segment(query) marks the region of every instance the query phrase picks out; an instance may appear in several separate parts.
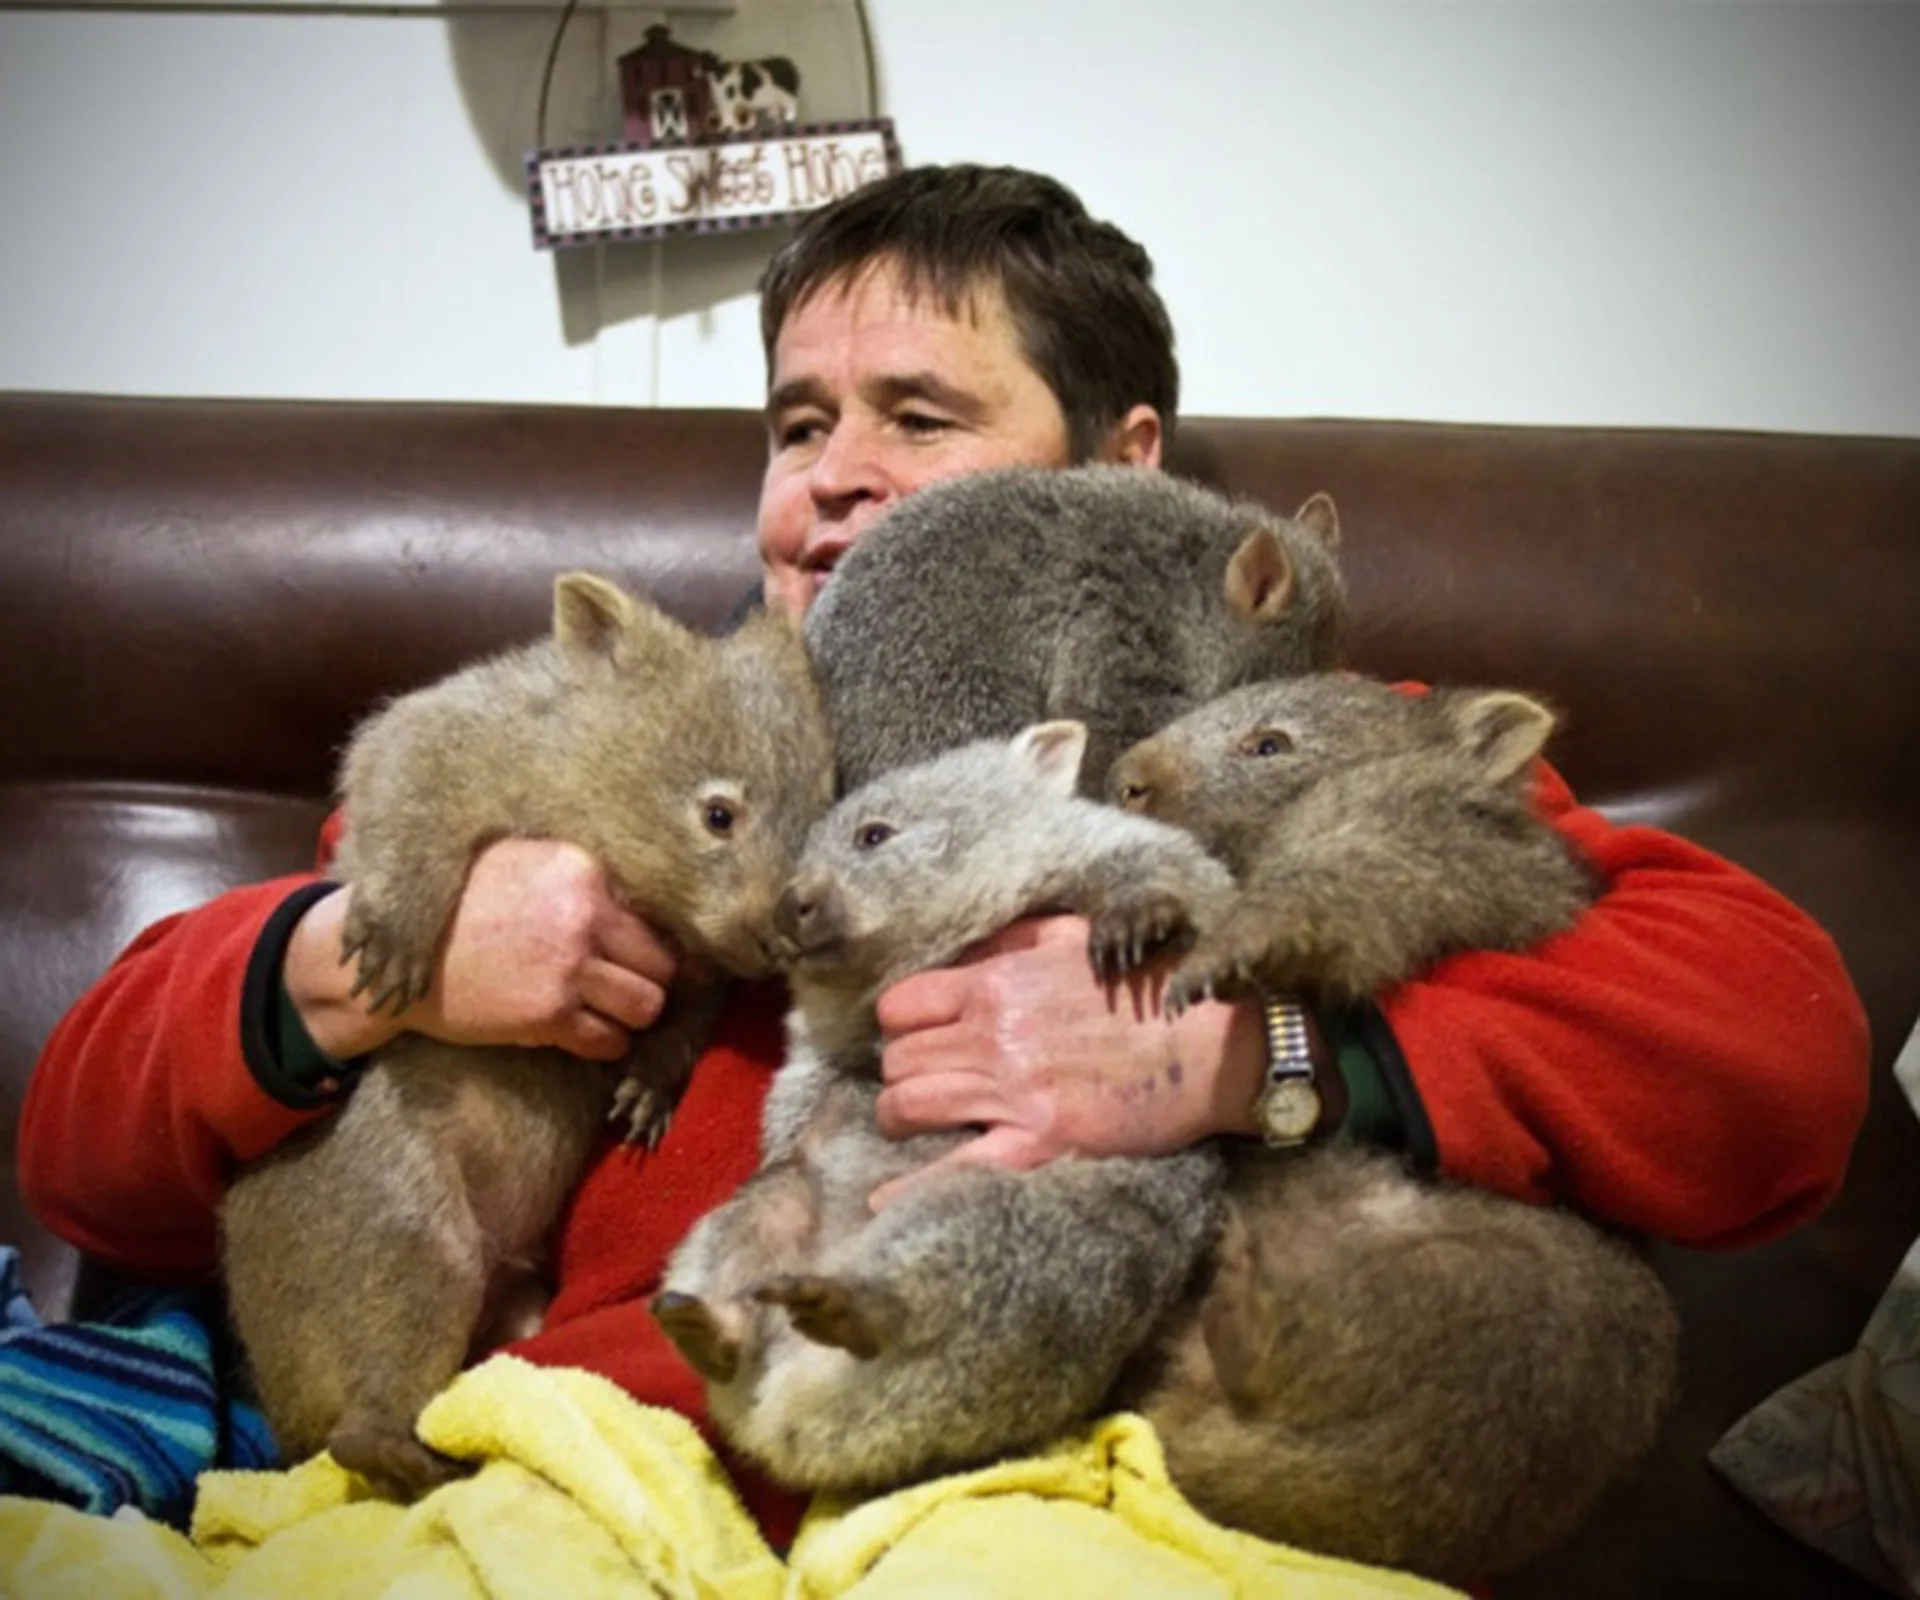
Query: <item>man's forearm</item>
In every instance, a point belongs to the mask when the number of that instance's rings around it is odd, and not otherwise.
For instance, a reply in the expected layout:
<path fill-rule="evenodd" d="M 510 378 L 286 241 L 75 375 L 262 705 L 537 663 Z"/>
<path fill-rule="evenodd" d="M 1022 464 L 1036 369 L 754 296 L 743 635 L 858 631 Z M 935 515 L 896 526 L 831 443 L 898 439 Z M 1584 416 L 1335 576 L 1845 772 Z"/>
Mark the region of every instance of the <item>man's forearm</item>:
<path fill-rule="evenodd" d="M 1266 1073 L 1267 1055 L 1264 1025 L 1259 1005 L 1250 999 L 1231 1004 L 1204 1003 L 1188 1008 L 1174 1024 L 1176 1051 L 1180 1060 L 1199 1063 L 1218 1062 L 1211 1079 L 1211 1131 L 1230 1136 L 1258 1137 L 1254 1106 Z"/>

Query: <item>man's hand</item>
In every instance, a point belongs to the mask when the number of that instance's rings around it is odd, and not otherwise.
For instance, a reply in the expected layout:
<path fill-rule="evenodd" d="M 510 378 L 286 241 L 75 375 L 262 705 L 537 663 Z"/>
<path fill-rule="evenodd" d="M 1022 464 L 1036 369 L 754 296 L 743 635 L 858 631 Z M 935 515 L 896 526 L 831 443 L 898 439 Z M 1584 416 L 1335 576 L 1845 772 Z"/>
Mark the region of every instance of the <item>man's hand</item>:
<path fill-rule="evenodd" d="M 369 1016 L 362 997 L 351 997 L 352 967 L 340 960 L 340 931 L 349 892 L 330 895 L 305 913 L 289 942 L 284 971 L 285 986 L 317 1046 L 339 1059 L 350 1059 L 408 1030 L 459 1044 L 555 1046 L 586 1059 L 612 1061 L 625 1054 L 633 1031 L 647 1027 L 659 1017 L 676 965 L 676 955 L 654 930 L 615 901 L 601 866 L 583 850 L 554 840 L 496 841 L 475 860 L 445 939 L 430 993 L 397 1018 Z"/>
<path fill-rule="evenodd" d="M 1019 923 L 987 942 L 962 966 L 917 974 L 884 991 L 877 1006 L 885 1043 L 878 1121 L 890 1138 L 975 1124 L 983 1133 L 926 1171 L 956 1163 L 986 1163 L 1024 1170 L 1064 1154 L 1143 1155 L 1172 1152 L 1215 1133 L 1250 1130 L 1250 1112 L 1265 1066 L 1265 1033 L 1253 1005 L 1197 1004 L 1171 1023 L 1158 1008 L 1162 969 L 1108 988 L 1097 980 L 1087 960 L 1088 922 L 1078 917 L 1056 917 Z M 875 1204 L 883 1204 L 925 1172 L 878 1190 Z"/>

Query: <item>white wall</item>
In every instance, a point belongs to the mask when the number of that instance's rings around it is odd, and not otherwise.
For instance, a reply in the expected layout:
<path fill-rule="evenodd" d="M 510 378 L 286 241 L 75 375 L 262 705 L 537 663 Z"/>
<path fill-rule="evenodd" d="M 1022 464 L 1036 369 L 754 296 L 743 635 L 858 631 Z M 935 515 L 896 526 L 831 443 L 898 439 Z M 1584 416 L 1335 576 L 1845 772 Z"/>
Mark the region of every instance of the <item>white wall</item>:
<path fill-rule="evenodd" d="M 1102 0 L 868 0 L 883 95 L 909 160 L 1012 161 L 1053 171 L 1151 248 L 1180 331 L 1188 412 L 1750 427 L 1920 435 L 1920 4 L 1363 0 L 1300 4 Z M 422 13 L 118 11 L 0 8 L 0 387 L 156 393 L 755 405 L 762 377 L 751 291 L 771 233 L 543 254 L 532 246 L 517 162 L 530 136 L 554 10 Z M 611 135 L 618 119 L 603 65 L 645 17 L 580 11 L 566 36 L 549 139 Z M 736 37 L 837 25 L 835 59 L 856 53 L 825 0 L 740 0 L 728 24 Z M 675 15 L 676 38 L 707 24 Z"/>

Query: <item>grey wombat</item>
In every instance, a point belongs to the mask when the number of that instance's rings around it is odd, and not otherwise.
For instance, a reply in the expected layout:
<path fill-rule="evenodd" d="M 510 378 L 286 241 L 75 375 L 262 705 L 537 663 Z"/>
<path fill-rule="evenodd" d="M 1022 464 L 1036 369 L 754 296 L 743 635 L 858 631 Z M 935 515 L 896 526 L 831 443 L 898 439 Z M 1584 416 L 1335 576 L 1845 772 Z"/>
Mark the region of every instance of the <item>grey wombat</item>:
<path fill-rule="evenodd" d="M 1340 529 L 1332 500 L 1315 494 L 1291 520 L 1160 472 L 1121 466 L 1004 469 L 928 486 L 897 505 L 847 554 L 807 618 L 807 635 L 835 731 L 842 793 L 881 773 L 977 738 L 1009 738 L 1025 726 L 1058 719 L 1080 720 L 1090 729 L 1082 791 L 1096 795 L 1113 756 L 1176 716 L 1241 683 L 1336 664 L 1345 614 L 1345 595 L 1335 558 Z"/>
<path fill-rule="evenodd" d="M 345 939 L 376 1002 L 401 1007 L 428 991 L 440 942 L 476 852 L 504 836 L 568 839 L 594 853 L 629 906 L 676 940 L 687 956 L 661 1025 L 637 1035 L 627 1061 L 611 1069 L 550 1049 L 460 1047 L 405 1033 L 378 1052 L 342 1111 L 239 1173 L 222 1204 L 223 1262 L 236 1326 L 282 1449 L 295 1458 L 322 1447 L 391 1493 L 417 1494 L 454 1470 L 413 1438 L 418 1410 L 476 1353 L 534 1328 L 546 1301 L 539 1275 L 548 1235 L 611 1113 L 651 1140 L 662 1130 L 721 998 L 713 964 L 744 977 L 769 970 L 775 905 L 807 828 L 831 799 L 831 748 L 798 628 L 764 615 L 725 639 L 706 639 L 602 579 L 575 573 L 557 581 L 553 636 L 472 666 L 388 705 L 355 732 L 340 782 L 349 827 L 336 867 L 352 894 Z"/>
<path fill-rule="evenodd" d="M 1678 1324 L 1661 1282 L 1633 1250 L 1570 1212 L 1411 1177 L 1396 1159 L 1336 1144 L 1293 1155 L 1235 1152 L 1213 1279 L 1130 1375 L 1116 1396 L 1156 1424 L 1174 1481 L 1199 1508 L 1230 1525 L 1313 1549 L 1464 1582 L 1514 1569 L 1566 1535 L 1654 1440 L 1675 1384 Z M 1546 708 L 1518 693 L 1456 690 L 1415 697 L 1358 678 L 1319 676 L 1242 688 L 1179 721 L 1114 764 L 1110 792 L 1127 807 L 1185 825 L 1235 870 L 1238 893 L 1226 915 L 1204 930 L 1170 983 L 1175 998 L 1258 987 L 1340 1000 L 1370 995 L 1455 950 L 1522 948 L 1569 924 L 1594 891 L 1587 869 L 1527 803 L 1530 766 L 1553 726 Z"/>
<path fill-rule="evenodd" d="M 881 776 L 842 802 L 813 830 L 780 918 L 795 944 L 789 1054 L 765 1107 L 763 1168 L 733 1199 L 698 1223 L 671 1261 L 654 1312 L 707 1382 L 711 1414 L 729 1441 L 793 1487 L 872 1490 L 1037 1445 L 1092 1411 L 1149 1329 L 1176 1301 L 1215 1230 L 1219 1163 L 1211 1147 L 1161 1159 L 1063 1160 L 1033 1173 L 971 1165 L 930 1176 L 874 1217 L 867 1198 L 880 1182 L 921 1168 L 965 1139 L 961 1133 L 888 1141 L 874 1123 L 879 1037 L 872 1006 L 882 987 L 919 968 L 947 963 L 973 942 L 1036 909 L 1073 908 L 1092 919 L 1091 956 L 1101 972 L 1125 972 L 1211 919 L 1229 885 L 1226 873 L 1184 833 L 1075 796 L 1085 730 L 1073 723 L 1036 726 L 1009 742 L 983 741 Z"/>

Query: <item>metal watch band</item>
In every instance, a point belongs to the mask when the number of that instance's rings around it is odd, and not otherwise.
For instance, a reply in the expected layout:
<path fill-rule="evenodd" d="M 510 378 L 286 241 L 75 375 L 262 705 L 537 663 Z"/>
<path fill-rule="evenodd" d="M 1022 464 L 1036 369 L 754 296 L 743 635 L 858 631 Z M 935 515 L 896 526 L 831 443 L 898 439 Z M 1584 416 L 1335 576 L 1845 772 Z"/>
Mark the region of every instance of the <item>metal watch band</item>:
<path fill-rule="evenodd" d="M 1324 1109 L 1311 1050 L 1310 1032 L 1304 1007 L 1296 999 L 1261 996 L 1268 1050 L 1266 1078 L 1254 1111 L 1268 1145 L 1286 1148 L 1306 1142 L 1319 1127 Z"/>

